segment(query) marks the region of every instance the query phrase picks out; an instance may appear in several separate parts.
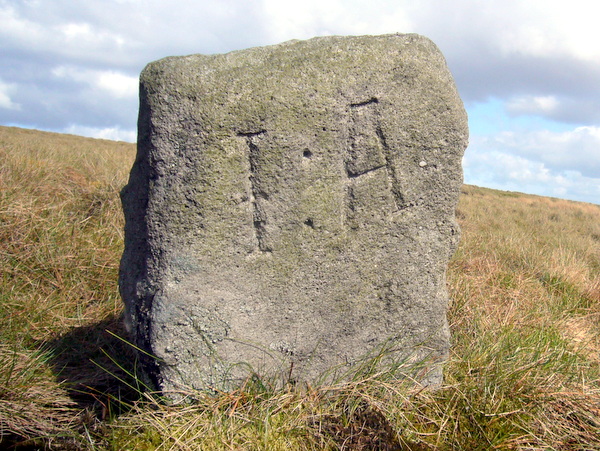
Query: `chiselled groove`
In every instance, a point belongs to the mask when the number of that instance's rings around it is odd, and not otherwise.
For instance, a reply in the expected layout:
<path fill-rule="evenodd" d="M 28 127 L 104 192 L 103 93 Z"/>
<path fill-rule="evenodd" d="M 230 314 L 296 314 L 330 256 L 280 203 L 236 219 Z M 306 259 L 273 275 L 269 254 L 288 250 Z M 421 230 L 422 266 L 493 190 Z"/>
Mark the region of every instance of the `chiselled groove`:
<path fill-rule="evenodd" d="M 390 185 L 395 205 L 398 210 L 401 210 L 408 207 L 404 199 L 401 188 L 399 185 L 398 177 L 393 163 L 392 152 L 386 140 L 380 125 L 376 125 L 376 134 L 381 144 L 383 150 L 386 163 L 385 165 L 387 172 Z"/>
<path fill-rule="evenodd" d="M 375 104 L 379 102 L 379 100 L 375 97 L 371 97 L 371 98 L 367 100 L 362 102 L 352 103 L 350 105 L 351 108 L 366 106 L 371 104 Z"/>
<path fill-rule="evenodd" d="M 381 165 L 361 171 L 352 171 L 347 168 L 347 174 L 348 178 L 352 179 L 378 170 L 382 168 L 388 166 L 386 165 Z"/>
<path fill-rule="evenodd" d="M 260 149 L 257 143 L 260 137 L 266 133 L 265 129 L 257 132 L 239 133 L 237 135 L 245 138 L 248 147 L 249 175 L 250 187 L 249 198 L 252 208 L 252 219 L 257 249 L 262 252 L 271 252 L 272 250 L 266 243 L 266 230 L 265 226 L 267 219 L 263 206 L 263 202 L 267 201 L 269 198 L 268 194 L 261 188 L 260 171 Z"/>
<path fill-rule="evenodd" d="M 345 223 L 351 227 L 349 228 L 355 229 L 357 228 L 357 224 L 355 220 L 356 208 L 356 199 L 352 182 L 350 182 L 346 188 L 346 212 Z"/>
<path fill-rule="evenodd" d="M 248 138 L 252 138 L 258 136 L 260 136 L 266 133 L 266 130 L 258 130 L 260 131 L 252 132 L 237 132 L 238 136 L 240 136 Z"/>
<path fill-rule="evenodd" d="M 374 136 L 373 129 L 376 122 L 376 118 L 377 112 L 375 107 L 379 100 L 373 98 L 364 102 L 350 104 L 350 115 L 349 138 L 347 156 L 345 164 L 346 171 L 349 178 L 357 177 L 382 167 L 385 166 L 385 159 L 382 153 L 381 143 L 378 137 Z"/>

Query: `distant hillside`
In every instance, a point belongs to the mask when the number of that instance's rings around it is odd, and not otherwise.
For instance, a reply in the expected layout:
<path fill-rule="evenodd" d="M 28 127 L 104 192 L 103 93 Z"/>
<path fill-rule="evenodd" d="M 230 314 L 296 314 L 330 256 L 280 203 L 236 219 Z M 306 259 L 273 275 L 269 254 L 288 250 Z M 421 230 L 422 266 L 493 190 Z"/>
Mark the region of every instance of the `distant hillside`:
<path fill-rule="evenodd" d="M 257 377 L 233 393 L 209 394 L 189 392 L 193 405 L 167 406 L 143 392 L 143 382 L 136 377 L 135 354 L 127 343 L 120 319 L 122 308 L 117 285 L 118 265 L 123 246 L 123 220 L 118 192 L 126 182 L 135 154 L 136 145 L 0 126 L 0 448 L 20 445 L 25 449 L 271 449 L 275 450 L 344 449 L 482 450 L 495 449 L 600 450 L 600 206 L 464 185 L 457 211 L 463 237 L 447 273 L 451 302 L 448 315 L 453 337 L 452 356 L 445 369 L 446 384 L 439 391 L 415 391 L 388 375 L 365 372 L 354 382 L 327 387 L 288 387 L 278 391 Z"/>

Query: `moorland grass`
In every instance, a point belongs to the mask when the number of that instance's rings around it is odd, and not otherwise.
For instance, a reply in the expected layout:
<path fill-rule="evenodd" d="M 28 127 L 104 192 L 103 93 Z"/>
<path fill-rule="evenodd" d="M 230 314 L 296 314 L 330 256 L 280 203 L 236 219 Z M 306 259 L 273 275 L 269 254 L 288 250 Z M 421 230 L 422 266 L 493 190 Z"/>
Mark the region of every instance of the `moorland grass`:
<path fill-rule="evenodd" d="M 287 386 L 279 389 L 265 381 L 250 379 L 236 391 L 214 395 L 188 393 L 195 402 L 179 406 L 160 402 L 160 398 L 144 391 L 135 372 L 135 354 L 123 339 L 117 283 L 118 264 L 123 244 L 123 223 L 118 192 L 125 183 L 136 151 L 133 145 L 0 126 L 0 445 L 5 448 L 173 450 L 187 449 L 228 450 L 408 449 L 413 450 L 559 449 L 600 450 L 600 206 L 467 186 L 463 187 L 457 214 L 463 231 L 461 243 L 447 271 L 451 301 L 449 316 L 453 337 L 452 355 L 445 368 L 446 384 L 436 391 L 415 389 L 385 373 L 363 372 L 351 381 L 327 386 Z"/>

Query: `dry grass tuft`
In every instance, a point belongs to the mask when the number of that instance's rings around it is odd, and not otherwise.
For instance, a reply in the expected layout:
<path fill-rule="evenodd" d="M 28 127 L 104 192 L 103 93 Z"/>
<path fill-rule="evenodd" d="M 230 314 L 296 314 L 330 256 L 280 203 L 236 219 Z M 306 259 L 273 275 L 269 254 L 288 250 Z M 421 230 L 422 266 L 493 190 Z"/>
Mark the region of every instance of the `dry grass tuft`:
<path fill-rule="evenodd" d="M 110 328 L 107 320 L 120 315 L 121 307 L 116 287 L 118 255 L 122 248 L 122 222 L 118 194 L 133 159 L 134 145 L 12 128 L 0 127 L 0 333 L 4 345 L 0 350 L 0 379 L 4 388 L 0 390 L 0 440 L 50 446 L 79 446 L 88 440 L 84 432 L 90 425 L 90 413 L 98 409 L 95 401 L 82 403 L 75 393 L 85 385 L 88 393 L 108 376 L 91 363 L 89 358 L 104 359 L 99 347 L 111 348 L 111 342 L 102 338 L 103 326 Z"/>
<path fill-rule="evenodd" d="M 47 357 L 43 352 L 27 351 L 18 352 L 4 345 L 0 347 L 0 372 L 2 379 L 2 385 L 0 389 L 0 437 L 8 436 L 34 444 L 36 438 L 43 437 L 49 439 L 71 428 L 73 424 L 78 422 L 77 414 L 74 410 L 75 403 L 70 399 L 66 391 L 53 382 L 53 376 L 44 363 Z"/>
<path fill-rule="evenodd" d="M 598 318 L 600 317 L 599 313 L 589 315 L 569 318 L 558 325 L 563 336 L 570 344 L 573 348 L 575 352 L 580 353 L 590 359 L 595 359 L 600 360 L 600 330 Z"/>

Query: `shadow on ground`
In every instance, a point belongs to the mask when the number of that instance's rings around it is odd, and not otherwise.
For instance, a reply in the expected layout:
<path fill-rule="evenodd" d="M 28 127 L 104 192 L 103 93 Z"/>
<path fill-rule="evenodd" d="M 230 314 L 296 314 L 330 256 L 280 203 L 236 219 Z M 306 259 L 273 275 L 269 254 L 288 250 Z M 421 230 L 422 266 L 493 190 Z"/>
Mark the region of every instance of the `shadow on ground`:
<path fill-rule="evenodd" d="M 64 335 L 43 344 L 44 349 L 49 350 L 52 356 L 49 362 L 52 367 L 58 381 L 67 391 L 73 401 L 97 420 L 103 420 L 127 410 L 130 404 L 139 398 L 143 389 L 139 380 L 136 376 L 136 354 L 134 348 L 123 337 L 127 337 L 121 317 L 112 316 L 100 322 L 76 328 Z"/>

